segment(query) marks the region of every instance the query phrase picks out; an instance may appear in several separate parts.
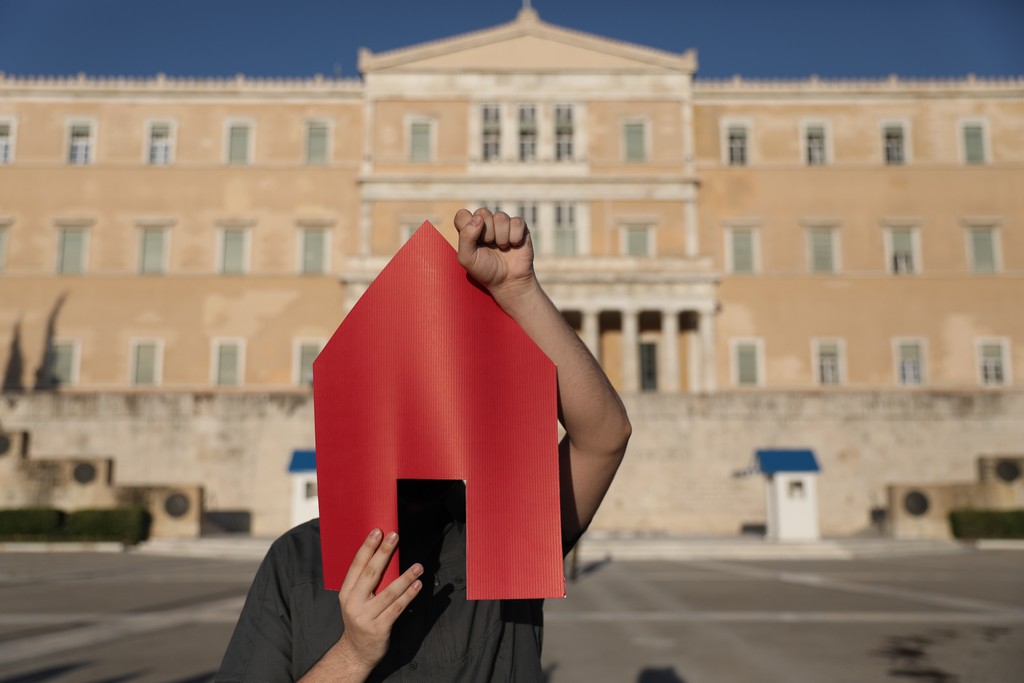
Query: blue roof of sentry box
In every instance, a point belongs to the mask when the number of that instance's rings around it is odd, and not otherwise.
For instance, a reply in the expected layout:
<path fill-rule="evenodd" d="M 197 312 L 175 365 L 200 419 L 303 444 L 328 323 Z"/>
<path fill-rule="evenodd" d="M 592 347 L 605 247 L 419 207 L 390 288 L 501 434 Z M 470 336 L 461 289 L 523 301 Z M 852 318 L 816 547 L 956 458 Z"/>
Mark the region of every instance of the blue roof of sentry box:
<path fill-rule="evenodd" d="M 289 466 L 288 471 L 292 473 L 299 472 L 316 472 L 316 459 L 314 450 L 295 450 L 292 455 L 291 461 Z"/>
<path fill-rule="evenodd" d="M 777 472 L 819 472 L 821 468 L 811 450 L 769 450 L 757 450 L 755 457 L 759 470 L 765 474 L 773 474 Z"/>

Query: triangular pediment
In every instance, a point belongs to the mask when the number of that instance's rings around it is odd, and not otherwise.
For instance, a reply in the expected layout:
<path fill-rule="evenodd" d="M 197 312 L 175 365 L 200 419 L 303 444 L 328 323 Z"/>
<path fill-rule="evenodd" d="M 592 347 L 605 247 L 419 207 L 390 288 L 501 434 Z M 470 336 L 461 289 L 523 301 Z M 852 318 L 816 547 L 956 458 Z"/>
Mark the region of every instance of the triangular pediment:
<path fill-rule="evenodd" d="M 492 28 L 377 54 L 364 49 L 360 52 L 359 67 L 363 73 L 424 72 L 541 72 L 656 73 L 679 72 L 692 74 L 696 68 L 696 55 L 692 50 L 677 54 L 601 37 L 556 26 L 541 21 L 533 10 L 523 9 L 515 21 Z"/>

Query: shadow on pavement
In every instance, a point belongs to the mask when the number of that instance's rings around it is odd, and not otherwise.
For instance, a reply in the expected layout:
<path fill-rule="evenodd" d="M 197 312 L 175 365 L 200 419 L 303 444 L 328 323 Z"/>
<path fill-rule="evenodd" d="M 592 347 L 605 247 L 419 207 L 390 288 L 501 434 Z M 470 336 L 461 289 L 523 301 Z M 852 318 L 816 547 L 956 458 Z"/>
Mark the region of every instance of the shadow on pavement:
<path fill-rule="evenodd" d="M 673 666 L 665 668 L 647 668 L 642 670 L 637 677 L 637 683 L 686 683 L 685 679 L 681 678 L 676 672 Z"/>
<path fill-rule="evenodd" d="M 594 573 L 612 562 L 611 556 L 603 559 L 589 562 L 580 567 L 576 575 L 578 577 L 582 577 L 592 573 Z"/>
<path fill-rule="evenodd" d="M 86 661 L 78 663 L 53 666 L 26 673 L 0 679 L 0 683 L 38 683 L 50 680 L 69 672 L 80 668 L 87 665 Z"/>
<path fill-rule="evenodd" d="M 210 683 L 216 673 L 216 670 L 212 670 L 205 673 L 172 681 L 169 683 Z"/>

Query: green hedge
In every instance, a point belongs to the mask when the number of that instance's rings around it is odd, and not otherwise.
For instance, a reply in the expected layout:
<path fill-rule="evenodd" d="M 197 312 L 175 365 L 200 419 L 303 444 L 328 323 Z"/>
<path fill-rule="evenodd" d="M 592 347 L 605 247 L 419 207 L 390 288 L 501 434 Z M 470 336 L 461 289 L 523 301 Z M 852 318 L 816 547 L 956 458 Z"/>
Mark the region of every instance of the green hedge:
<path fill-rule="evenodd" d="M 982 510 L 962 509 L 952 511 L 949 515 L 952 532 L 955 538 L 972 539 L 1024 539 L 1024 510 L 994 511 Z"/>
<path fill-rule="evenodd" d="M 135 544 L 148 538 L 151 518 L 148 512 L 140 508 L 82 510 L 68 514 L 63 529 L 64 534 L 84 540 L 111 540 L 131 544 Z"/>
<path fill-rule="evenodd" d="M 0 510 L 0 541 L 112 541 L 135 544 L 148 538 L 151 519 L 149 512 L 140 508 L 118 508 L 110 509 L 82 510 L 66 514 L 58 510 L 40 509 Z"/>
<path fill-rule="evenodd" d="M 10 509 L 0 510 L 0 537 L 48 535 L 59 535 L 65 516 L 62 511 L 50 508 L 25 508 L 23 509 Z"/>

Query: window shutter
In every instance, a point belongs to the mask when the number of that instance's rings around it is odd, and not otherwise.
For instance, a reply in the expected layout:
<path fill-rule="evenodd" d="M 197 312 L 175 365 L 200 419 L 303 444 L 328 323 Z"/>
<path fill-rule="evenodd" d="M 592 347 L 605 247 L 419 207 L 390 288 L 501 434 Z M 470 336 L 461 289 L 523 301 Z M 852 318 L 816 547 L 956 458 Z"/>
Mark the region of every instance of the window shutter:
<path fill-rule="evenodd" d="M 993 273 L 996 269 L 993 233 L 991 229 L 975 229 L 971 231 L 971 240 L 973 263 L 973 271 L 979 273 Z"/>
<path fill-rule="evenodd" d="M 900 352 L 901 360 L 908 362 L 919 362 L 921 358 L 920 346 L 916 343 L 904 343 L 900 345 Z"/>
<path fill-rule="evenodd" d="M 576 251 L 575 208 L 572 203 L 560 203 L 555 205 L 555 254 L 567 256 L 575 255 Z"/>
<path fill-rule="evenodd" d="M 239 357 L 239 352 L 237 344 L 221 344 L 218 348 L 217 371 L 217 385 L 232 386 L 239 384 L 239 375 L 238 371 Z"/>
<path fill-rule="evenodd" d="M 756 385 L 758 380 L 757 365 L 757 353 L 756 346 L 751 344 L 739 344 L 736 349 L 737 359 L 737 380 L 739 385 Z"/>
<path fill-rule="evenodd" d="M 644 124 L 640 123 L 629 123 L 624 126 L 626 161 L 644 161 L 645 157 L 644 138 Z"/>
<path fill-rule="evenodd" d="M 833 252 L 833 239 L 832 230 L 827 228 L 813 229 L 810 234 L 811 242 L 812 271 L 816 273 L 830 273 L 834 272 Z"/>
<path fill-rule="evenodd" d="M 245 234 L 243 230 L 224 230 L 223 235 L 223 241 L 222 272 L 229 274 L 238 274 L 244 272 L 244 250 Z"/>
<path fill-rule="evenodd" d="M 142 273 L 161 273 L 164 269 L 164 229 L 154 228 L 156 229 L 144 229 L 142 233 L 142 260 L 140 269 Z"/>
<path fill-rule="evenodd" d="M 5 123 L 0 123 L 0 164 L 5 164 L 11 162 L 11 132 L 10 125 Z M 0 264 L 0 268 L 2 268 L 2 264 Z"/>
<path fill-rule="evenodd" d="M 964 135 L 965 155 L 967 163 L 985 163 L 983 136 L 981 126 L 973 125 L 964 126 Z"/>
<path fill-rule="evenodd" d="M 899 344 L 899 380 L 902 385 L 919 385 L 922 381 L 922 354 L 920 344 L 916 342 L 907 342 Z"/>
<path fill-rule="evenodd" d="M 319 345 L 313 344 L 303 344 L 300 349 L 299 370 L 299 380 L 300 384 L 311 384 L 313 379 L 312 370 L 313 363 L 321 350 Z"/>
<path fill-rule="evenodd" d="M 430 160 L 430 124 L 426 123 L 413 123 L 411 126 L 411 142 L 410 157 L 412 161 L 426 161 Z"/>
<path fill-rule="evenodd" d="M 731 232 L 732 254 L 732 272 L 737 273 L 754 273 L 753 235 L 752 231 L 745 229 L 738 229 Z"/>
<path fill-rule="evenodd" d="M 59 272 L 66 274 L 80 274 L 83 270 L 84 231 L 80 229 L 64 229 L 62 234 Z"/>
<path fill-rule="evenodd" d="M 136 346 L 135 361 L 135 371 L 134 384 L 139 385 L 150 385 L 155 384 L 156 378 L 156 345 L 152 343 L 141 343 Z"/>
<path fill-rule="evenodd" d="M 319 123 L 310 123 L 307 129 L 307 163 L 314 164 L 325 164 L 328 160 L 328 152 L 327 148 L 328 136 L 327 126 Z"/>
<path fill-rule="evenodd" d="M 650 231 L 648 227 L 644 226 L 630 226 L 626 228 L 627 254 L 630 256 L 636 256 L 645 257 L 650 255 Z"/>
<path fill-rule="evenodd" d="M 52 348 L 53 354 L 53 376 L 60 386 L 71 385 L 73 378 L 74 345 L 70 343 L 63 342 L 54 344 Z"/>
<path fill-rule="evenodd" d="M 912 235 L 912 231 L 908 229 L 895 229 L 891 231 L 892 249 L 894 254 L 913 254 Z"/>
<path fill-rule="evenodd" d="M 319 274 L 324 272 L 325 231 L 321 229 L 306 229 L 303 235 L 303 273 L 310 274 Z"/>
<path fill-rule="evenodd" d="M 249 162 L 248 156 L 249 128 L 243 125 L 234 125 L 230 127 L 229 146 L 229 163 L 234 164 L 245 164 Z"/>

